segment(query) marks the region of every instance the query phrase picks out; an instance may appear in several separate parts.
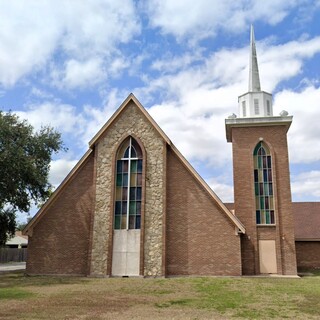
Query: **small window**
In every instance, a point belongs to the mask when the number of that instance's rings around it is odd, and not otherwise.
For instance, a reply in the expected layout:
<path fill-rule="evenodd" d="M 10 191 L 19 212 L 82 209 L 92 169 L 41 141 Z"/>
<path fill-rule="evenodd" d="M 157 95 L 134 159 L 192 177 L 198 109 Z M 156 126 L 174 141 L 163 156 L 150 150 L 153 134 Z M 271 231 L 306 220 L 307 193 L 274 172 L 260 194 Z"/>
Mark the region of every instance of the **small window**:
<path fill-rule="evenodd" d="M 242 109 L 243 117 L 246 117 L 246 102 L 244 101 L 242 101 Z"/>
<path fill-rule="evenodd" d="M 254 109 L 255 115 L 259 115 L 260 111 L 259 113 L 259 100 L 258 99 L 254 99 Z"/>
<path fill-rule="evenodd" d="M 270 116 L 271 114 L 270 102 L 271 101 L 267 100 L 267 115 Z"/>

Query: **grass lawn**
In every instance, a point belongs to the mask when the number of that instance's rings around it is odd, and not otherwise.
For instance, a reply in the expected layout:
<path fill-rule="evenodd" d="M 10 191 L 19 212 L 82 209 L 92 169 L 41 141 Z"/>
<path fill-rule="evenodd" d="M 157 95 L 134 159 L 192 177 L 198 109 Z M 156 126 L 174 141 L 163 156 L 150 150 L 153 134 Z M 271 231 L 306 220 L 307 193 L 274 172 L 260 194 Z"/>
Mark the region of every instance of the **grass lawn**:
<path fill-rule="evenodd" d="M 269 278 L 213 278 L 209 277 L 187 278 L 150 279 L 132 278 L 115 278 L 103 279 L 64 277 L 25 277 L 21 271 L 10 273 L 0 273 L 0 319 L 129 319 L 280 319 L 320 319 L 320 272 L 299 279 Z"/>

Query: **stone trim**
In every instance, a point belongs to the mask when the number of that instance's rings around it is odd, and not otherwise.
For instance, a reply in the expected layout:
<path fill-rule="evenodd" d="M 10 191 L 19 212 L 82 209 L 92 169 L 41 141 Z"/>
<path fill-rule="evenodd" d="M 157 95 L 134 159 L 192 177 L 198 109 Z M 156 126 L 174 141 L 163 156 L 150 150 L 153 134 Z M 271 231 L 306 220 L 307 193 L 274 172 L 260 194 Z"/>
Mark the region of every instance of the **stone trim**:
<path fill-rule="evenodd" d="M 142 261 L 140 273 L 145 276 L 162 276 L 162 263 L 163 259 L 162 252 L 162 218 L 163 212 L 165 188 L 163 181 L 163 151 L 165 142 L 154 127 L 148 120 L 135 103 L 132 100 L 123 111 L 120 117 L 109 126 L 107 131 L 101 136 L 97 145 L 98 149 L 97 164 L 97 198 L 95 210 L 95 219 L 93 231 L 93 244 L 91 270 L 92 275 L 102 275 L 111 274 L 112 247 L 113 227 L 114 187 L 115 154 L 121 142 L 129 135 L 136 139 L 145 150 L 144 158 L 145 182 L 145 199 L 143 211 L 145 216 L 142 219 L 142 239 L 141 244 L 143 248 L 141 257 Z"/>
<path fill-rule="evenodd" d="M 139 101 L 133 94 L 134 93 L 130 93 L 129 95 L 120 106 L 116 111 L 106 123 L 98 132 L 92 139 L 89 143 L 89 147 L 93 147 L 103 135 L 104 133 L 112 124 L 126 107 L 131 101 L 137 106 L 147 119 L 149 121 L 150 121 L 154 128 L 163 139 L 169 144 L 171 144 L 171 142 L 169 138 L 168 137 L 154 120 L 145 109 Z"/>

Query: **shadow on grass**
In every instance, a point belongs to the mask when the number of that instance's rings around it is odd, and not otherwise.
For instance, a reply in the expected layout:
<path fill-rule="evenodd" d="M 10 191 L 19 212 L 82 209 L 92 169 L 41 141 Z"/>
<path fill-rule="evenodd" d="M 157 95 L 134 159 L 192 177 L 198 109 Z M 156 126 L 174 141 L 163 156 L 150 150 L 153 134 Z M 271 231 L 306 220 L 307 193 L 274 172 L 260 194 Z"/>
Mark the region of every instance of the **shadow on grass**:
<path fill-rule="evenodd" d="M 313 269 L 301 268 L 299 269 L 298 270 L 298 275 L 301 277 L 320 277 L 320 269 Z"/>

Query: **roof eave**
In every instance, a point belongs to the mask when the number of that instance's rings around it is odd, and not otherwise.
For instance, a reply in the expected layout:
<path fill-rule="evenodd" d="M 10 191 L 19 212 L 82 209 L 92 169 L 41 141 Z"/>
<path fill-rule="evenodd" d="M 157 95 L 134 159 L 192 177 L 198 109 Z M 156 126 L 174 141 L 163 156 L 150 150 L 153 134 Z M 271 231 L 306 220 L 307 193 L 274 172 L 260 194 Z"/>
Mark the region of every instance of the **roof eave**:
<path fill-rule="evenodd" d="M 303 241 L 307 242 L 310 241 L 308 242 L 315 241 L 320 241 L 320 238 L 295 238 L 295 241 Z"/>
<path fill-rule="evenodd" d="M 226 133 L 227 142 L 232 142 L 232 128 L 251 127 L 275 126 L 277 126 L 281 125 L 286 127 L 286 131 L 288 131 L 290 127 L 292 122 L 293 116 L 274 116 L 270 117 L 262 117 L 240 118 L 231 118 L 225 119 L 225 123 Z"/>

